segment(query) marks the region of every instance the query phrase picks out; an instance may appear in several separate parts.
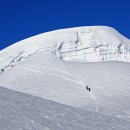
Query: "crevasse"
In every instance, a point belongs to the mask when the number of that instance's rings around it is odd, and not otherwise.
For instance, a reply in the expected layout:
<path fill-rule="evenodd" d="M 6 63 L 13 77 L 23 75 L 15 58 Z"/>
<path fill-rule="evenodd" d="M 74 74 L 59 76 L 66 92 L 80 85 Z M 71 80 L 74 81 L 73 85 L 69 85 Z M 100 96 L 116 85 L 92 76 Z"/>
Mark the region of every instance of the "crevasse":
<path fill-rule="evenodd" d="M 74 61 L 81 60 L 90 62 L 105 61 L 124 61 L 129 62 L 130 60 L 130 49 L 125 46 L 121 41 L 105 42 L 104 40 L 104 42 L 94 39 L 93 34 L 94 33 L 82 32 L 77 32 L 76 35 L 77 39 L 74 41 L 63 41 L 61 42 L 56 44 L 54 50 L 54 54 L 58 57 L 64 60 L 69 61 Z"/>

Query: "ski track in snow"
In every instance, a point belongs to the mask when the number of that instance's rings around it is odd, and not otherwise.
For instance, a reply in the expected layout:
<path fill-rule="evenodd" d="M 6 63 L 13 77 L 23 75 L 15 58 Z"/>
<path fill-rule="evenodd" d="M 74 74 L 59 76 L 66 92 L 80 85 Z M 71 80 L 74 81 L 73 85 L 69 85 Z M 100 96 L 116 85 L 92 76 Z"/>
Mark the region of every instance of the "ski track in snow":
<path fill-rule="evenodd" d="M 120 79 L 115 78 L 117 77 L 113 78 L 109 75 L 111 74 L 106 74 L 106 76 L 105 76 L 107 81 L 111 83 L 109 84 L 114 84 L 114 82 L 112 81 L 117 80 L 119 83 L 120 81 Z M 128 94 L 130 94 L 130 93 L 123 89 L 120 88 L 124 87 L 119 84 L 118 86 L 121 86 L 117 88 L 117 87 L 112 88 L 114 87 L 111 88 L 113 89 L 115 89 L 121 92 Z M 126 78 L 123 74 L 119 73 L 119 76 L 122 78 L 126 79 Z M 111 85 L 109 85 L 110 89 L 111 87 Z M 128 78 L 127 79 L 128 81 Z"/>
<path fill-rule="evenodd" d="M 80 83 L 84 86 L 83 87 L 87 85 L 77 76 L 73 74 L 71 73 L 73 72 L 70 73 L 63 71 L 57 68 L 52 64 L 48 61 L 46 59 L 45 62 L 46 62 L 56 70 L 63 73 L 74 77 L 80 81 L 78 82 L 82 82 Z M 96 105 L 96 112 L 100 111 L 99 110 L 98 102 L 95 96 L 93 96 L 95 95 L 91 93 L 93 92 L 89 92 L 89 93 L 91 97 L 94 101 Z"/>
<path fill-rule="evenodd" d="M 43 67 L 41 68 L 47 68 L 47 69 L 56 71 L 62 73 L 62 75 L 67 75 L 72 77 L 76 79 L 76 80 L 69 79 L 64 76 L 59 75 L 49 74 L 44 72 L 44 74 L 57 77 L 62 78 L 71 82 L 72 82 L 76 83 L 80 85 L 84 88 L 85 88 L 86 84 L 77 76 L 71 73 L 66 72 L 61 70 L 56 67 L 51 63 L 45 59 L 44 62 L 45 62 L 50 66 L 52 67 L 45 67 L 41 65 L 38 65 Z M 41 48 L 35 52 L 31 54 L 26 57 L 22 56 L 23 53 L 19 54 L 20 55 L 16 57 L 12 60 L 15 61 L 16 59 L 16 61 L 15 65 L 17 65 L 16 63 L 18 63 L 30 57 L 35 54 L 36 54 L 41 51 L 50 51 L 48 50 L 44 50 L 44 48 Z M 113 79 L 110 75 L 111 74 L 106 74 L 106 79 L 112 84 L 114 83 L 110 80 Z M 98 106 L 97 100 L 94 96 L 93 94 L 92 96 L 92 92 L 90 95 L 95 102 L 95 103 L 97 107 L 96 112 L 98 108 Z M 13 62 L 12 61 L 5 67 L 5 71 L 12 68 L 11 66 Z M 117 88 L 113 88 L 116 89 L 117 89 L 126 93 L 129 94 L 127 91 L 122 91 L 124 90 Z M 127 79 L 128 81 L 128 78 L 124 75 L 122 75 L 120 74 L 121 77 Z M 21 58 L 21 61 L 17 60 L 20 58 Z M 38 66 L 36 65 L 30 65 L 33 66 Z M 29 71 L 33 71 L 35 70 L 31 70 Z M 39 71 L 38 71 L 39 73 L 41 72 Z M 109 87 L 111 87 L 110 85 Z"/>
<path fill-rule="evenodd" d="M 73 77 L 80 82 L 83 87 L 85 86 L 85 84 L 81 79 L 76 76 L 77 75 L 72 74 L 72 72 L 70 73 L 63 71 L 59 69 L 54 66 L 51 67 L 53 68 L 49 67 L 45 67 L 41 65 L 28 65 L 31 66 L 38 67 L 39 66 L 46 69 L 51 70 L 53 70 L 61 73 L 65 75 L 67 75 Z M 48 63 L 49 63 L 49 62 L 48 61 Z"/>
<path fill-rule="evenodd" d="M 99 110 L 99 106 L 97 100 L 93 94 L 92 93 L 91 91 L 90 94 L 91 98 L 95 101 L 96 107 L 96 112 L 100 111 Z"/>
<path fill-rule="evenodd" d="M 50 76 L 54 76 L 57 77 L 62 78 L 71 82 L 72 82 L 76 83 L 80 85 L 84 88 L 85 88 L 86 84 L 77 76 L 71 73 L 66 72 L 61 70 L 57 68 L 52 64 L 48 61 L 46 60 L 44 60 L 45 62 L 51 66 L 52 67 L 44 67 L 50 69 L 50 70 L 54 70 L 58 72 L 61 72 L 62 74 L 71 76 L 78 80 L 78 81 L 71 79 L 69 79 L 64 76 L 57 75 L 51 74 L 46 73 L 44 72 L 33 70 L 29 68 L 22 67 L 21 69 L 26 69 L 26 70 L 35 72 L 48 75 Z M 19 55 L 13 58 L 9 64 L 4 67 L 5 70 L 7 70 L 11 68 L 11 65 L 15 63 L 15 67 L 17 62 L 18 64 L 19 62 L 24 60 L 30 57 L 35 54 L 36 54 L 41 51 L 49 51 L 53 48 L 50 49 L 50 48 L 46 50 L 45 48 L 41 48 L 39 49 L 33 53 L 27 56 L 22 56 L 22 55 L 24 52 L 19 53 Z M 90 95 L 94 101 L 97 107 L 96 106 L 96 110 L 97 112 L 98 105 L 97 100 L 93 94 L 92 96 L 92 92 Z"/>
<path fill-rule="evenodd" d="M 42 67 L 44 68 L 51 69 L 49 70 L 54 70 L 58 72 L 61 72 L 62 73 L 62 77 L 61 75 L 52 74 L 41 71 L 36 70 L 28 68 L 29 67 L 18 67 L 18 68 L 30 71 L 37 73 L 44 74 L 51 76 L 62 78 L 62 79 L 67 80 L 71 82 L 73 82 L 77 84 L 78 84 L 84 88 L 85 88 L 85 83 L 79 78 L 75 75 L 61 70 L 57 68 L 48 61 L 45 61 L 52 67 Z M 99 110 L 99 108 L 97 100 L 95 96 L 90 92 L 89 93 L 91 97 L 95 103 L 96 107 L 96 112 L 100 111 Z M 65 75 L 73 76 L 74 78 L 78 80 L 79 81 L 74 80 L 70 78 L 66 78 Z M 37 66 L 35 65 L 30 65 L 33 66 Z"/>
<path fill-rule="evenodd" d="M 62 74 L 62 75 L 66 75 L 74 77 L 76 80 L 71 79 L 67 78 L 64 76 L 59 75 L 51 74 L 48 73 L 35 70 L 25 67 L 20 67 L 21 69 L 25 69 L 29 71 L 35 72 L 48 75 L 51 76 L 57 77 L 67 80 L 71 82 L 77 83 L 78 84 L 84 88 L 85 88 L 86 84 L 77 76 L 71 73 L 66 72 L 59 69 L 52 64 L 48 61 L 45 59 L 44 61 L 49 65 L 52 67 L 43 67 L 45 68 L 59 72 L 63 73 Z M 15 63 L 15 65 L 21 61 L 22 61 L 30 57 L 35 54 L 39 53 L 41 51 L 49 51 L 53 49 L 51 48 L 46 48 L 48 49 L 44 48 L 41 48 L 37 50 L 31 54 L 30 54 L 27 56 L 23 56 L 24 52 L 19 53 L 19 55 L 17 55 L 17 56 L 13 58 L 9 64 L 4 67 L 5 70 L 7 70 L 11 68 L 11 65 Z M 97 113 L 99 109 L 97 100 L 95 96 L 91 93 L 89 93 L 91 97 L 94 101 L 96 105 L 96 111 Z M 34 66 L 36 65 L 32 65 L 30 66 Z"/>

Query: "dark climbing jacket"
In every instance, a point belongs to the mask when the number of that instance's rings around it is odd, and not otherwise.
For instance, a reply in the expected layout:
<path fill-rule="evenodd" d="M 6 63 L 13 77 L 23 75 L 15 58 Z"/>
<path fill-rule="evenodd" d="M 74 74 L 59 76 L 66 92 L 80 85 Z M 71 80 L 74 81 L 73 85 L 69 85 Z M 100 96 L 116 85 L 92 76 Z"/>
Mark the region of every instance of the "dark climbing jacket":
<path fill-rule="evenodd" d="M 4 72 L 4 69 L 1 69 L 1 72 Z"/>
<path fill-rule="evenodd" d="M 86 85 L 86 91 L 87 89 L 90 93 L 91 89 L 87 86 Z"/>
<path fill-rule="evenodd" d="M 89 87 L 88 89 L 89 93 L 91 90 Z"/>

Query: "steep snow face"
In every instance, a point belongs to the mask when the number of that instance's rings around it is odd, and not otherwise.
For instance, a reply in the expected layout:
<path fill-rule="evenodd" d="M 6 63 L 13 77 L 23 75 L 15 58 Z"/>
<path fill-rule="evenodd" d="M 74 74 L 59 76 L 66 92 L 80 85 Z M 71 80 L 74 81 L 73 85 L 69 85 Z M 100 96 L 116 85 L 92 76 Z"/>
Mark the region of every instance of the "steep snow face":
<path fill-rule="evenodd" d="M 10 67 L 13 63 L 14 66 L 16 63 L 21 61 L 40 51 L 48 51 L 54 54 L 61 59 L 68 61 L 72 61 L 79 62 L 79 61 L 86 62 L 110 61 L 121 61 L 130 62 L 130 41 L 126 38 L 121 35 L 115 30 L 112 28 L 104 26 L 91 26 L 89 27 L 82 27 L 66 29 L 59 30 L 41 34 L 24 40 L 17 43 L 1 51 L 0 52 L 0 69 L 2 68 L 6 69 Z"/>
<path fill-rule="evenodd" d="M 88 28 L 88 29 L 81 31 L 83 30 L 76 32 L 75 36 L 76 38 L 76 39 L 72 41 L 73 40 L 68 41 L 64 41 L 57 44 L 56 45 L 55 54 L 62 59 L 72 61 L 78 61 L 89 62 L 108 61 L 130 61 L 130 47 L 129 49 L 130 41 L 127 46 L 127 41 L 113 29 L 109 28 L 95 29 L 96 28 Z"/>

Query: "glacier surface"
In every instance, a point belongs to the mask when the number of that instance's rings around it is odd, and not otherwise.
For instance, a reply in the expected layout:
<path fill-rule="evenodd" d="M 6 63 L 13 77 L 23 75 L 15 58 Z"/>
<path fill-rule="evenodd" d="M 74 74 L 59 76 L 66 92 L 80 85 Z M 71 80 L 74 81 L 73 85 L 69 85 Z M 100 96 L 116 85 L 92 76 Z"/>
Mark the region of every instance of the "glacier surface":
<path fill-rule="evenodd" d="M 5 69 L 10 67 L 11 65 L 23 60 L 41 51 L 46 51 L 50 52 L 54 54 L 61 59 L 66 60 L 64 61 L 83 62 L 89 62 L 110 61 L 121 61 L 130 62 L 130 40 L 126 38 L 119 33 L 114 29 L 110 27 L 104 26 L 89 26 L 87 27 L 80 27 L 67 29 L 63 29 L 45 33 L 26 39 L 16 43 L 9 47 L 5 48 L 5 49 L 0 51 L 0 69 L 4 68 Z"/>
<path fill-rule="evenodd" d="M 4 115 L 4 118 L 0 118 L 3 121 L 0 125 L 2 130 L 11 128 L 22 129 L 40 129 L 44 126 L 46 126 L 45 130 L 61 129 L 65 130 L 74 129 L 95 130 L 96 128 L 103 129 L 128 130 L 130 126 L 129 124 L 130 118 L 130 103 L 129 105 L 130 96 L 130 40 L 121 35 L 114 28 L 103 26 L 93 26 L 89 27 L 82 27 L 58 30 L 41 34 L 24 40 L 14 44 L 0 51 L 0 69 L 2 70 L 0 73 L 0 85 L 5 88 L 0 88 L 1 98 L 1 115 Z M 53 112 L 53 107 L 57 109 L 62 109 L 61 113 L 68 116 L 62 117 L 60 116 L 57 118 L 52 117 L 52 119 L 47 115 L 49 118 L 48 123 L 43 123 L 46 117 L 43 111 L 48 112 L 43 107 L 49 103 L 47 109 L 53 113 L 50 114 L 55 115 L 55 109 Z M 56 119 L 61 120 L 63 124 L 58 125 L 54 120 Z M 91 88 L 91 92 L 86 90 L 86 85 Z M 19 122 L 23 122 L 24 125 L 20 125 Z M 79 115 L 80 120 L 78 119 L 77 110 Z M 37 109 L 32 110 L 32 106 Z M 29 113 L 28 117 L 24 113 Z M 18 113 L 22 115 L 19 118 Z M 29 123 L 26 123 L 22 120 L 25 120 Z M 28 101 L 28 97 L 32 99 Z M 36 107 L 40 105 L 40 109 Z M 69 119 L 73 119 L 68 123 Z M 31 95 L 33 96 L 28 96 L 27 94 Z M 34 105 L 35 101 L 37 105 Z M 6 129 L 6 123 L 8 124 Z M 51 122 L 54 125 L 50 125 Z M 66 112 L 66 107 L 68 108 Z M 32 100 L 33 97 L 34 103 Z"/>

